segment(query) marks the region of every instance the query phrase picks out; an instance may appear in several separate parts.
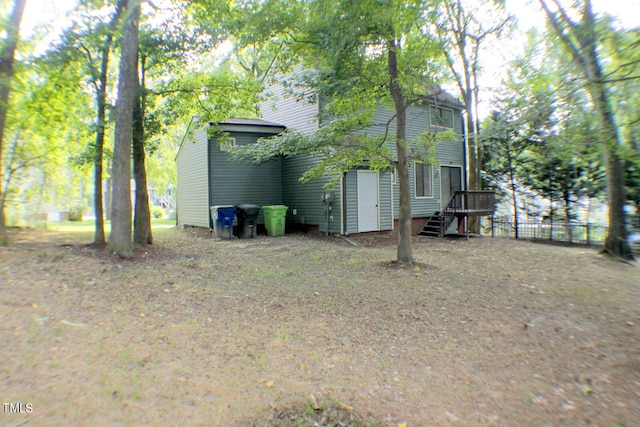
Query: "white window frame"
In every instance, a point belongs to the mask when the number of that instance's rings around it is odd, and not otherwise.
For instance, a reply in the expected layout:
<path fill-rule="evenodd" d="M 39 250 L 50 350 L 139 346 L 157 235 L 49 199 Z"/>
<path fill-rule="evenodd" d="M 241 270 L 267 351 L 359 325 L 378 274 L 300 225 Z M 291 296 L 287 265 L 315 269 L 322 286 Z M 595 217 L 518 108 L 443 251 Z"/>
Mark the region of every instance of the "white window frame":
<path fill-rule="evenodd" d="M 453 109 L 443 107 L 435 105 L 430 105 L 429 111 L 430 123 L 432 127 L 442 128 L 449 129 L 453 129 L 454 127 L 454 113 Z M 433 109 L 447 111 L 451 111 L 451 126 L 446 126 L 441 124 L 435 123 L 433 116 L 432 108 Z"/>
<path fill-rule="evenodd" d="M 434 170 L 433 165 L 429 164 L 422 163 L 418 163 L 414 162 L 414 194 L 416 199 L 434 199 Z M 429 184 L 430 190 L 430 195 L 418 195 L 418 179 L 417 175 L 418 167 L 428 167 L 430 172 L 429 176 L 430 176 Z"/>
<path fill-rule="evenodd" d="M 220 150 L 220 151 L 225 152 L 226 152 L 231 148 L 236 146 L 236 138 L 234 137 L 228 137 L 223 139 L 223 142 L 219 144 Z"/>

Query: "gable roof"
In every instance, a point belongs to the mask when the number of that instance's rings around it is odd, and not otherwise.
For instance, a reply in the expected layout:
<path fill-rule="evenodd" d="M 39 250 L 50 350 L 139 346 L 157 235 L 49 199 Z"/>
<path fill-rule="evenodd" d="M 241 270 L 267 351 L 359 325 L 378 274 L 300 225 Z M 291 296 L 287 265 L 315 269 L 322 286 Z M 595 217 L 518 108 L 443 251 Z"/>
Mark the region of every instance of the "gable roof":
<path fill-rule="evenodd" d="M 231 118 L 217 123 L 209 121 L 208 126 L 218 126 L 222 131 L 229 132 L 241 132 L 256 133 L 277 134 L 283 132 L 287 127 L 283 125 L 259 119 L 247 118 Z M 176 152 L 176 160 L 189 134 L 195 130 L 198 125 L 201 125 L 201 116 L 193 116 L 183 136 L 177 154 Z"/>
<path fill-rule="evenodd" d="M 436 84 L 431 86 L 427 87 L 426 94 L 423 98 L 423 100 L 433 103 L 453 108 L 461 109 L 465 109 L 465 104 L 455 97 L 446 91 Z"/>
<path fill-rule="evenodd" d="M 271 122 L 260 119 L 248 118 L 230 118 L 223 121 L 216 123 L 219 125 L 238 125 L 261 126 L 274 127 L 285 128 L 284 125 Z M 210 122 L 210 126 L 214 124 L 213 122 Z"/>
<path fill-rule="evenodd" d="M 236 118 L 231 118 L 217 123 L 213 122 L 209 122 L 209 126 L 217 127 L 221 130 L 227 132 L 239 132 L 258 133 L 277 134 L 282 132 L 287 128 L 284 125 L 271 122 L 260 119 Z"/>

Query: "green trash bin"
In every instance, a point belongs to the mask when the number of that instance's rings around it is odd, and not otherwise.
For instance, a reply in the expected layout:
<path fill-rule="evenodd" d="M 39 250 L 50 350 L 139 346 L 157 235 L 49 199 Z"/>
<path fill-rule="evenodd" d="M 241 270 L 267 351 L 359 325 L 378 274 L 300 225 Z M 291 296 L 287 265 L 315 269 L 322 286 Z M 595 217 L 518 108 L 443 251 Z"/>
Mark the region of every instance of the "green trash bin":
<path fill-rule="evenodd" d="M 285 233 L 285 229 L 286 213 L 289 207 L 282 205 L 274 205 L 272 206 L 264 206 L 262 207 L 264 215 L 265 226 L 267 231 L 267 236 L 283 236 Z"/>

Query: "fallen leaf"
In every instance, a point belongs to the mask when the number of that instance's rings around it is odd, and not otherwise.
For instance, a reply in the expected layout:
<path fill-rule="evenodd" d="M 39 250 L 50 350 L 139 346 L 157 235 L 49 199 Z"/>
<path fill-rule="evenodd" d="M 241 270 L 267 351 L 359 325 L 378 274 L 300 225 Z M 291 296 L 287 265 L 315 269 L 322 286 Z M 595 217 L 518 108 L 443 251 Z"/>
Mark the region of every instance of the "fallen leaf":
<path fill-rule="evenodd" d="M 70 321 L 66 320 L 62 320 L 59 322 L 65 325 L 77 327 L 84 327 L 85 325 L 83 324 Z"/>

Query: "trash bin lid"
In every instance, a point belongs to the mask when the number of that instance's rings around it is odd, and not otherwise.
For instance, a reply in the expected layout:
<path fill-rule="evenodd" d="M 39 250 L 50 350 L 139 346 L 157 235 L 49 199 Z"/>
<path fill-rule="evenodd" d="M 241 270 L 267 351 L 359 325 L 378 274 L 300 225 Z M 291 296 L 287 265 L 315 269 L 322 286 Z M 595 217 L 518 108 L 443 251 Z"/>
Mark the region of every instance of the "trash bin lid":
<path fill-rule="evenodd" d="M 240 204 L 235 207 L 240 211 L 244 211 L 248 215 L 254 215 L 259 214 L 259 212 L 261 208 L 259 205 L 251 204 Z"/>
<path fill-rule="evenodd" d="M 215 205 L 217 206 L 212 206 L 210 207 L 211 211 L 217 211 L 218 209 L 227 208 L 234 208 L 234 206 L 232 205 Z"/>
<path fill-rule="evenodd" d="M 282 213 L 286 213 L 287 209 L 288 211 L 288 206 L 282 205 L 271 205 L 269 206 L 264 206 L 262 207 L 264 211 L 268 211 Z"/>

